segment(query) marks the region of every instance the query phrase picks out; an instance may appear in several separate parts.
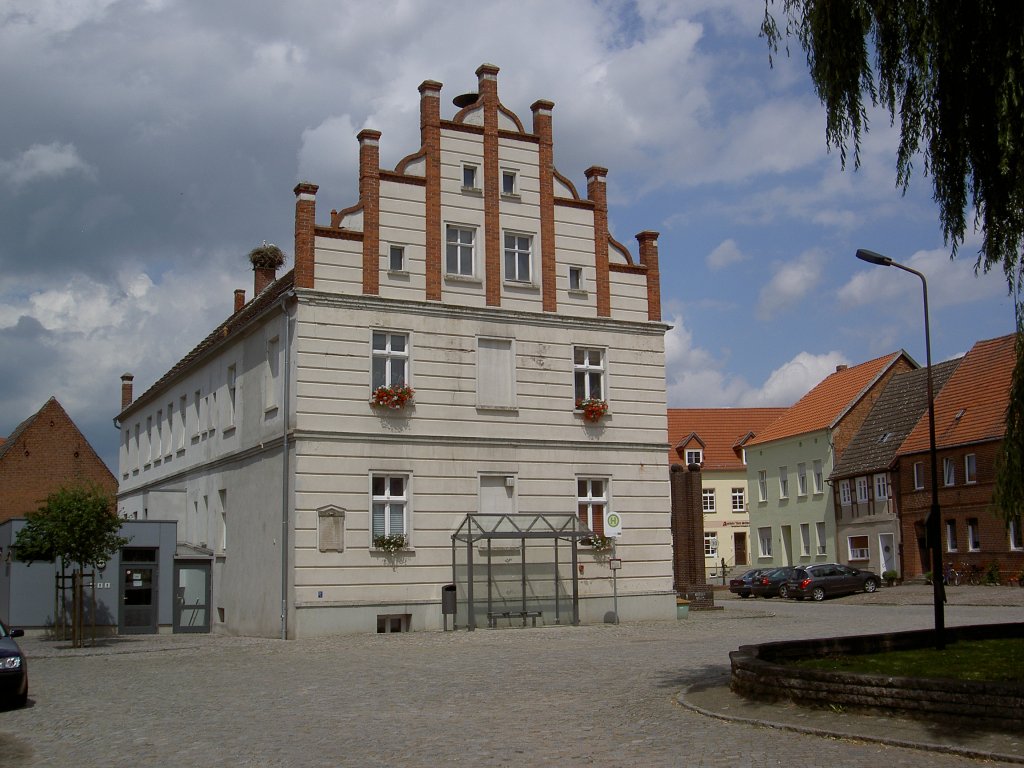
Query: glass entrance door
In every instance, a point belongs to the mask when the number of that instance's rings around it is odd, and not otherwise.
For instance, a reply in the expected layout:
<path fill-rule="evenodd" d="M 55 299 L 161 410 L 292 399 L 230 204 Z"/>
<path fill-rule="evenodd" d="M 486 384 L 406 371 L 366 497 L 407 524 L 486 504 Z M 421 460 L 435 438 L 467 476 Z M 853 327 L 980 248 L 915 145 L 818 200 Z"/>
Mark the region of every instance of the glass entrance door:
<path fill-rule="evenodd" d="M 122 589 L 120 605 L 119 632 L 125 634 L 148 634 L 157 632 L 157 567 L 153 565 L 139 565 L 134 564 L 121 567 L 121 581 Z"/>
<path fill-rule="evenodd" d="M 173 625 L 173 632 L 194 633 L 210 632 L 210 579 L 211 567 L 209 561 L 177 561 L 175 565 L 175 603 Z"/>

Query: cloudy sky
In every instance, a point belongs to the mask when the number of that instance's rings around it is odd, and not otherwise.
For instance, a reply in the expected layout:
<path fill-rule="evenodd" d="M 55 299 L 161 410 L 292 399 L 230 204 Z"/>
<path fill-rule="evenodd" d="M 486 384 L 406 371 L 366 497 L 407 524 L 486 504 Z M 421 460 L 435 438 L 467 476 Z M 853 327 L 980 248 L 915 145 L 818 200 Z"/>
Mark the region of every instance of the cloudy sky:
<path fill-rule="evenodd" d="M 368 126 L 382 131 L 382 164 L 388 168 L 418 147 L 418 84 L 427 79 L 442 81 L 442 117 L 455 114 L 450 98 L 476 88 L 475 70 L 484 61 L 500 66 L 499 96 L 529 127 L 531 102 L 553 100 L 557 170 L 585 189 L 584 169 L 594 164 L 608 167 L 611 230 L 617 240 L 634 246 L 637 231 L 658 229 L 667 338 L 670 406 L 789 405 L 840 363 L 854 364 L 902 347 L 924 363 L 920 282 L 904 272 L 865 265 L 853 257 L 858 246 L 879 251 L 928 274 L 934 359 L 946 359 L 1013 328 L 1013 309 L 1001 274 L 974 276 L 978 238 L 971 238 L 953 263 L 939 231 L 929 178 L 916 176 L 906 196 L 895 188 L 895 135 L 884 113 L 874 113 L 859 170 L 841 172 L 838 154 L 826 152 L 823 111 L 812 91 L 802 54 L 776 56 L 773 69 L 758 31 L 764 4 L 756 0 L 557 0 L 395 0 L 351 1 L 1 0 L 0 10 L 0 304 L 0 435 L 6 435 L 54 394 L 115 470 L 120 373 L 134 372 L 136 391 L 143 391 L 230 312 L 234 287 L 252 288 L 245 254 L 266 239 L 292 251 L 295 182 L 317 182 L 321 217 L 356 201 L 357 131 Z"/>

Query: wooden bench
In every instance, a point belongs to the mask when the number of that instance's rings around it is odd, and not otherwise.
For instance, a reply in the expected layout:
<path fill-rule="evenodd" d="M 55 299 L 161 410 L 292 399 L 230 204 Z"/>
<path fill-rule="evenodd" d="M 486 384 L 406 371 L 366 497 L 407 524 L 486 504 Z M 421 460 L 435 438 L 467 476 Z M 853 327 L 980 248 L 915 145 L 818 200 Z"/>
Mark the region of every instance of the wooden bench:
<path fill-rule="evenodd" d="M 499 618 L 505 618 L 510 620 L 514 617 L 522 617 L 522 626 L 526 628 L 526 622 L 527 618 L 531 618 L 533 627 L 537 627 L 537 618 L 542 617 L 543 611 L 497 611 L 495 612 L 487 612 L 489 628 L 496 628 L 496 623 Z"/>

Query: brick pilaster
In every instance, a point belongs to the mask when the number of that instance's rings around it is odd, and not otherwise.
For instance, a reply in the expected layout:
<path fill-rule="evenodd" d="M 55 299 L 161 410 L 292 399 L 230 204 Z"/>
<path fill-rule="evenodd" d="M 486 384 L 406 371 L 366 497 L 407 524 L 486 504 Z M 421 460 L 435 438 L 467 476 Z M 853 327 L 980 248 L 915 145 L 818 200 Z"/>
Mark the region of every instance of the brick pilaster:
<path fill-rule="evenodd" d="M 436 81 L 426 80 L 420 86 L 420 115 L 421 147 L 425 154 L 425 228 L 425 258 L 426 300 L 440 301 L 442 297 L 442 260 L 443 246 L 441 212 L 440 95 L 442 84 Z"/>
<path fill-rule="evenodd" d="M 689 598 L 691 610 L 714 608 L 714 592 L 706 583 L 703 545 L 702 476 L 699 465 L 691 465 L 687 468 L 680 465 L 673 465 L 670 470 L 671 516 L 671 528 L 673 547 L 673 583 L 676 594 Z"/>
<path fill-rule="evenodd" d="M 658 232 L 650 231 L 644 231 L 636 235 L 639 245 L 639 262 L 647 268 L 647 288 L 648 318 L 652 321 L 661 321 L 660 284 L 660 277 L 658 251 Z"/>
<path fill-rule="evenodd" d="M 554 171 L 553 154 L 552 112 L 554 105 L 552 101 L 538 100 L 531 107 L 533 114 L 533 132 L 539 139 L 538 159 L 539 163 L 540 207 L 540 264 L 543 310 L 547 312 L 557 312 L 555 240 L 553 176 Z"/>
<path fill-rule="evenodd" d="M 608 249 L 609 230 L 608 225 L 606 178 L 608 172 L 606 168 L 593 166 L 584 171 L 588 182 L 587 196 L 594 204 L 594 230 L 597 316 L 607 317 L 611 315 L 610 306 L 610 287 Z"/>
<path fill-rule="evenodd" d="M 360 164 L 359 177 L 360 200 L 363 210 L 362 288 L 364 294 L 375 295 L 379 293 L 380 256 L 379 251 L 379 206 L 380 184 L 379 143 L 382 132 L 370 129 L 364 129 L 356 136 L 360 146 L 359 160 Z"/>
<path fill-rule="evenodd" d="M 501 237 L 499 208 L 500 192 L 498 149 L 498 105 L 497 82 L 498 67 L 490 64 L 483 64 L 477 69 L 478 87 L 484 110 L 483 169 L 484 201 L 484 233 L 483 237 L 486 305 L 491 306 L 501 306 Z"/>
<path fill-rule="evenodd" d="M 126 373 L 121 376 L 121 411 L 125 410 L 133 402 L 133 375 L 129 373 Z"/>
<path fill-rule="evenodd" d="M 296 201 L 295 218 L 295 241 L 294 252 L 295 258 L 294 273 L 295 287 L 314 289 L 315 277 L 314 235 L 317 185 L 301 181 L 294 189 Z"/>

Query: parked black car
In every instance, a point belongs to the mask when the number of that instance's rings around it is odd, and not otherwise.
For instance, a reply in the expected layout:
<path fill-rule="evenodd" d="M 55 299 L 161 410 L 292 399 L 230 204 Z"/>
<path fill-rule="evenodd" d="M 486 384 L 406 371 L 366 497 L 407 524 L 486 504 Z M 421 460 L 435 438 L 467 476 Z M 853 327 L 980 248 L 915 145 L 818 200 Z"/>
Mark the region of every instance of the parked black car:
<path fill-rule="evenodd" d="M 872 594 L 880 584 L 880 578 L 873 572 L 835 563 L 798 567 L 794 569 L 787 582 L 788 596 L 800 600 L 809 597 L 819 602 L 827 596 L 855 593 L 862 590 Z"/>
<path fill-rule="evenodd" d="M 9 629 L 0 620 L 0 707 L 25 706 L 28 695 L 28 678 L 27 663 L 25 658 L 14 638 L 23 636 L 24 632 L 20 629 Z"/>
<path fill-rule="evenodd" d="M 752 582 L 751 592 L 756 597 L 770 598 L 776 596 L 787 598 L 789 589 L 787 582 L 794 569 L 792 566 L 782 566 L 774 569 L 763 571 Z"/>
<path fill-rule="evenodd" d="M 731 578 L 729 582 L 729 591 L 738 595 L 743 598 L 747 598 L 752 594 L 751 589 L 753 580 L 762 573 L 762 569 L 750 569 L 739 576 Z"/>

